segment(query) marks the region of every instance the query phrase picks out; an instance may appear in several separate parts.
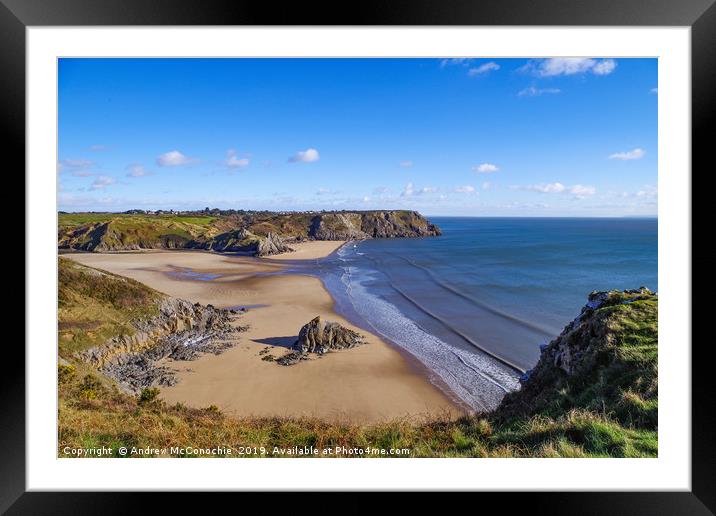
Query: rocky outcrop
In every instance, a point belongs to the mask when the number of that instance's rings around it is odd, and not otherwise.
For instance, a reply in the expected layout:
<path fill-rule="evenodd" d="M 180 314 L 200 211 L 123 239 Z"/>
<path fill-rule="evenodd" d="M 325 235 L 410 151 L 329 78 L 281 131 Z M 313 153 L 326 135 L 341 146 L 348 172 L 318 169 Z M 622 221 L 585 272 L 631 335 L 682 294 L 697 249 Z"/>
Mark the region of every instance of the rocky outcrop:
<path fill-rule="evenodd" d="M 644 287 L 639 289 L 620 291 L 596 291 L 589 294 L 587 303 L 576 318 L 566 326 L 560 335 L 548 344 L 541 346 L 541 354 L 536 366 L 520 377 L 520 389 L 505 396 L 496 412 L 500 415 L 524 415 L 547 408 L 561 407 L 565 410 L 574 407 L 585 407 L 603 410 L 605 404 L 612 398 L 618 401 L 621 392 L 640 391 L 645 398 L 656 396 L 656 371 L 649 371 L 645 365 L 652 361 L 650 347 L 657 348 L 657 295 Z M 591 402 L 595 402 L 601 406 L 590 407 Z M 633 335 L 639 335 L 639 340 L 634 340 Z"/>
<path fill-rule="evenodd" d="M 334 350 L 353 348 L 363 343 L 364 339 L 362 335 L 335 322 L 323 321 L 319 315 L 301 328 L 297 339 L 292 347 L 293 351 L 276 361 L 281 365 L 291 365 L 308 358 L 309 352 L 321 355 Z"/>
<path fill-rule="evenodd" d="M 403 238 L 437 236 L 441 234 L 441 230 L 417 212 L 411 211 L 381 211 L 377 212 L 331 213 L 318 215 L 312 219 L 309 236 L 317 240 L 355 240 L 373 238 Z"/>
<path fill-rule="evenodd" d="M 361 229 L 362 223 L 362 216 L 358 213 L 329 213 L 315 216 L 312 220 L 309 232 L 309 236 L 317 240 L 358 240 L 370 237 Z"/>
<path fill-rule="evenodd" d="M 79 354 L 78 358 L 92 365 L 109 377 L 115 379 L 125 391 L 134 392 L 153 385 L 173 385 L 177 380 L 170 368 L 157 366 L 157 362 L 165 358 L 177 360 L 192 360 L 205 353 L 219 354 L 233 345 L 237 337 L 236 333 L 244 329 L 232 323 L 240 312 L 233 310 L 219 309 L 209 305 L 193 304 L 184 300 L 173 298 L 163 298 L 159 304 L 160 314 L 147 320 L 138 320 L 133 323 L 135 330 L 131 335 L 119 335 L 101 345 Z"/>
<path fill-rule="evenodd" d="M 270 232 L 264 237 L 259 236 L 244 228 L 239 230 L 224 233 L 217 236 L 204 245 L 205 248 L 220 252 L 239 252 L 259 256 L 265 256 L 294 251 L 277 235 Z"/>
<path fill-rule="evenodd" d="M 384 211 L 286 212 L 247 212 L 208 216 L 203 212 L 185 212 L 178 214 L 125 213 L 121 214 L 61 214 L 58 241 L 58 248 L 99 252 L 150 249 L 204 249 L 222 252 L 239 252 L 253 255 L 264 256 L 292 251 L 286 242 L 309 240 L 356 240 L 372 238 L 399 238 L 437 236 L 441 234 L 440 229 L 416 212 L 404 210 Z M 80 222 L 89 218 L 92 222 Z"/>
<path fill-rule="evenodd" d="M 284 243 L 282 239 L 277 235 L 273 233 L 269 233 L 266 237 L 260 240 L 257 245 L 255 252 L 256 256 L 266 256 L 288 252 L 293 252 L 294 250 Z"/>
<path fill-rule="evenodd" d="M 437 236 L 441 235 L 440 229 L 435 225 L 430 222 L 417 212 L 413 211 L 385 211 L 381 212 L 367 212 L 362 215 L 361 230 L 372 238 L 405 238 L 418 237 Z"/>

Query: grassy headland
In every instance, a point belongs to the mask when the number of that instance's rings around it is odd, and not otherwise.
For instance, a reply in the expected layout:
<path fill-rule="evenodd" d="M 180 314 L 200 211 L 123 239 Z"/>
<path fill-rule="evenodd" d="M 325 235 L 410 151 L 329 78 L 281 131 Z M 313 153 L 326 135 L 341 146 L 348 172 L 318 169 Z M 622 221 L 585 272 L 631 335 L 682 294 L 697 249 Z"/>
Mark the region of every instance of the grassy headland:
<path fill-rule="evenodd" d="M 59 248 L 99 252 L 146 249 L 206 249 L 218 251 L 244 252 L 260 255 L 276 254 L 288 250 L 289 243 L 306 240 L 344 240 L 370 238 L 410 237 L 440 235 L 440 230 L 417 212 L 396 210 L 383 211 L 329 212 L 262 212 L 227 210 L 207 210 L 175 213 L 176 212 L 146 212 L 139 210 L 121 213 L 59 213 L 58 244 Z"/>
<path fill-rule="evenodd" d="M 60 257 L 58 263 L 58 329 L 59 357 L 71 360 L 74 354 L 102 344 L 112 337 L 119 335 L 131 335 L 135 332 L 132 322 L 157 315 L 159 311 L 158 304 L 163 295 L 134 280 L 84 266 L 70 260 Z"/>
<path fill-rule="evenodd" d="M 200 409 L 162 402 L 156 389 L 146 389 L 135 397 L 121 392 L 113 382 L 77 358 L 75 353 L 115 334 L 131 330 L 130 320 L 150 314 L 161 295 L 139 283 L 60 259 L 60 312 L 59 421 L 60 451 L 65 445 L 76 448 L 111 447 L 116 455 L 118 447 L 164 449 L 167 456 L 184 456 L 184 451 L 171 452 L 171 448 L 254 447 L 257 455 L 275 456 L 274 448 L 305 447 L 351 449 L 410 449 L 409 457 L 652 457 L 658 454 L 657 324 L 658 296 L 645 290 L 594 294 L 580 316 L 543 350 L 539 363 L 523 380 L 521 390 L 508 396 L 496 411 L 453 420 L 438 417 L 425 423 L 406 419 L 373 425 L 341 424 L 306 418 L 236 418 L 221 413 L 214 405 Z M 341 453 L 332 456 L 361 456 Z"/>

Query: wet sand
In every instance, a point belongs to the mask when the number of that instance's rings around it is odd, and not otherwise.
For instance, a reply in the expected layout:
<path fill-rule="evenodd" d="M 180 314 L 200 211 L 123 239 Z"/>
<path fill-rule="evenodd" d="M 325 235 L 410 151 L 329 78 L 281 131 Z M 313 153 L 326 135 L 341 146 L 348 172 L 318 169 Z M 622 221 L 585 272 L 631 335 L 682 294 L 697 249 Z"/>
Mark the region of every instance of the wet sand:
<path fill-rule="evenodd" d="M 317 259 L 336 250 L 343 242 L 307 242 L 294 245 L 296 252 L 260 259 L 195 251 L 162 251 L 102 254 L 87 253 L 64 255 L 81 263 L 135 279 L 168 295 L 220 307 L 250 307 L 237 323 L 250 329 L 241 334 L 237 345 L 220 355 L 205 355 L 196 360 L 187 362 L 167 361 L 166 365 L 178 370 L 179 384 L 161 389 L 161 397 L 169 403 L 178 402 L 197 407 L 216 405 L 224 412 L 240 416 L 313 416 L 326 419 L 366 423 L 405 417 L 420 419 L 431 416 L 455 416 L 463 411 L 424 377 L 400 353 L 376 336 L 354 326 L 334 312 L 332 299 L 317 277 L 281 273 L 284 259 Z M 366 344 L 353 349 L 335 352 L 287 367 L 262 359 L 266 354 L 277 358 L 288 352 L 302 325 L 318 315 L 336 321 L 361 333 L 366 337 Z"/>
<path fill-rule="evenodd" d="M 275 255 L 265 258 L 264 260 L 274 261 L 275 260 L 297 260 L 318 259 L 327 256 L 345 244 L 345 241 L 312 241 L 288 245 L 295 251 Z"/>

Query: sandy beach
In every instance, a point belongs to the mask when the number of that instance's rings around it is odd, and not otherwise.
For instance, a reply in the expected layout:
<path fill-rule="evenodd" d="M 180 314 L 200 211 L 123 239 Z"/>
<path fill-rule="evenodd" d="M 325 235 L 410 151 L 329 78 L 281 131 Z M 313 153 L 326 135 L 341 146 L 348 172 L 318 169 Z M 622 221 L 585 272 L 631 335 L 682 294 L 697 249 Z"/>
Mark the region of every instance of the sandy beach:
<path fill-rule="evenodd" d="M 332 299 L 317 277 L 282 273 L 282 260 L 318 259 L 338 249 L 344 242 L 323 241 L 294 244 L 296 251 L 263 259 L 195 251 L 162 251 L 106 254 L 88 253 L 64 255 L 81 263 L 135 279 L 168 295 L 220 307 L 248 307 L 247 313 L 240 318 L 239 325 L 249 325 L 248 331 L 241 334 L 238 344 L 221 355 L 205 355 L 194 361 L 166 363 L 178 371 L 179 384 L 161 389 L 161 397 L 169 403 L 178 402 L 197 407 L 216 405 L 224 412 L 240 416 L 314 416 L 326 419 L 369 423 L 404 417 L 419 419 L 431 415 L 457 415 L 463 411 L 428 380 L 411 361 L 378 337 L 354 326 L 334 312 Z M 287 367 L 261 359 L 267 353 L 277 358 L 286 353 L 302 326 L 317 315 L 338 322 L 363 334 L 367 344 L 353 349 L 335 352 Z"/>

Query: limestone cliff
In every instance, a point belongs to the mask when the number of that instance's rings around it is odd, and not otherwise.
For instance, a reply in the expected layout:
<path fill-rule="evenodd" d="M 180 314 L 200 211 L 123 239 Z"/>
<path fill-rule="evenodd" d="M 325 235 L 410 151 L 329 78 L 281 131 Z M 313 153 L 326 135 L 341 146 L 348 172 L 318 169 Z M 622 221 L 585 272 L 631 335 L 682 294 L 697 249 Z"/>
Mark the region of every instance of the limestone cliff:
<path fill-rule="evenodd" d="M 441 234 L 440 229 L 417 212 L 401 210 L 387 211 L 295 212 L 243 212 L 225 211 L 166 213 L 149 213 L 133 211 L 122 213 L 61 213 L 59 219 L 58 248 L 96 252 L 149 249 L 205 249 L 220 252 L 238 252 L 261 256 L 291 251 L 290 243 L 306 240 L 355 240 L 373 238 L 399 238 L 437 236 Z"/>
<path fill-rule="evenodd" d="M 523 375 L 520 390 L 506 395 L 495 414 L 503 418 L 520 417 L 538 414 L 556 417 L 578 408 L 609 414 L 624 424 L 656 429 L 657 422 L 658 375 L 657 365 L 658 332 L 657 328 L 658 296 L 644 287 L 636 290 L 597 292 L 591 293 L 579 316 L 566 326 L 559 336 L 543 347 L 539 361 L 534 368 Z"/>
<path fill-rule="evenodd" d="M 104 343 L 76 355 L 78 359 L 88 363 L 110 378 L 114 379 L 121 388 L 129 392 L 138 392 L 143 388 L 155 385 L 172 385 L 177 382 L 172 368 L 158 365 L 159 361 L 166 358 L 174 360 L 193 360 L 206 353 L 218 354 L 233 346 L 243 328 L 232 324 L 238 313 L 232 310 L 218 309 L 210 305 L 193 304 L 184 300 L 173 298 L 163 298 L 159 304 L 160 314 L 148 320 L 139 319 L 132 321 L 135 331 L 130 334 L 121 334 L 113 337 Z"/>

